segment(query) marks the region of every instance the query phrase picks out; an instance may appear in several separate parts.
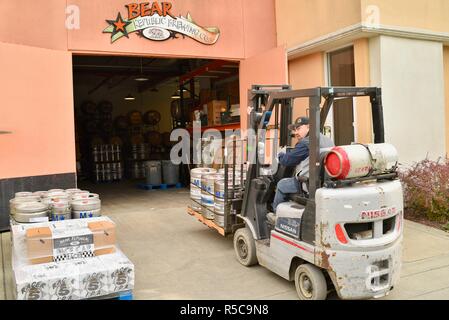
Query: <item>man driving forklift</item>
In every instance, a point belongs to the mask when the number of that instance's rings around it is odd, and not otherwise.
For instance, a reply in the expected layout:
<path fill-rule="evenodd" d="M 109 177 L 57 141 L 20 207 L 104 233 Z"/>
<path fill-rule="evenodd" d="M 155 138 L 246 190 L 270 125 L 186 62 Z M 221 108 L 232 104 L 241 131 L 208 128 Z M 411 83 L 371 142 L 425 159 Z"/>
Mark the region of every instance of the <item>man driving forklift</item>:
<path fill-rule="evenodd" d="M 278 182 L 275 195 L 272 206 L 274 214 L 270 212 L 267 217 L 270 222 L 274 224 L 275 220 L 276 208 L 280 203 L 288 201 L 287 195 L 299 193 L 307 194 L 308 189 L 306 184 L 300 181 L 302 177 L 308 177 L 309 153 L 309 118 L 305 117 L 298 117 L 294 123 L 289 125 L 288 128 L 292 133 L 293 136 L 298 139 L 298 142 L 293 149 L 288 152 L 286 147 L 282 148 L 278 156 L 279 164 L 288 167 L 296 167 L 294 176 L 282 179 Z M 320 134 L 320 148 L 329 148 L 335 146 L 332 140 L 323 134 Z"/>

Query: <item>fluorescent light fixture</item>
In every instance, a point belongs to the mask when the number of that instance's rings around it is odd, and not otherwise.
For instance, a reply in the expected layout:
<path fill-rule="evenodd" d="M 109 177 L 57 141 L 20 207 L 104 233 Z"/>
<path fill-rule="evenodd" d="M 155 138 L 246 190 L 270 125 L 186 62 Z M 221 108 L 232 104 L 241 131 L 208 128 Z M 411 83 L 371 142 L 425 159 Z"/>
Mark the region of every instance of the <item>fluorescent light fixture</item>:
<path fill-rule="evenodd" d="M 135 97 L 130 94 L 124 98 L 124 100 L 129 101 L 134 101 L 135 99 Z"/>
<path fill-rule="evenodd" d="M 141 82 L 148 81 L 149 79 L 145 77 L 141 76 L 136 78 L 133 80 Z"/>

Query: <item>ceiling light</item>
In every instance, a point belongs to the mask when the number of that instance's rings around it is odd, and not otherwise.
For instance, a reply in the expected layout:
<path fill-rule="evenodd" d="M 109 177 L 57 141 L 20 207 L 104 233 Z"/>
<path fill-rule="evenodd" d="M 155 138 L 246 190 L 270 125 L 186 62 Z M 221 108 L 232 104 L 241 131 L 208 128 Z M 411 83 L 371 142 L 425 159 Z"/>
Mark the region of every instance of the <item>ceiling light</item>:
<path fill-rule="evenodd" d="M 148 81 L 149 79 L 144 76 L 143 73 L 143 68 L 142 57 L 140 60 L 140 70 L 141 68 L 140 76 L 134 79 L 136 81 L 140 81 L 140 82 L 144 81 Z"/>
<path fill-rule="evenodd" d="M 124 100 L 129 101 L 134 101 L 135 99 L 135 97 L 130 94 L 124 98 Z"/>

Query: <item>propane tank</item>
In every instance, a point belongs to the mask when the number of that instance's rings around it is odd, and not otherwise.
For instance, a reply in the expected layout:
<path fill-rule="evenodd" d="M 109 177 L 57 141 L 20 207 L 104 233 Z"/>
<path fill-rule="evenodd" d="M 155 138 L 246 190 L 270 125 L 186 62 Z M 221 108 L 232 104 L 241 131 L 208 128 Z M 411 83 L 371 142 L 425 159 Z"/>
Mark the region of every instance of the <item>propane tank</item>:
<path fill-rule="evenodd" d="M 393 145 L 385 143 L 380 144 L 370 144 L 366 145 L 358 144 L 343 146 L 333 147 L 326 157 L 324 163 L 327 174 L 332 178 L 339 179 L 344 179 L 364 177 L 370 174 L 378 174 L 392 170 L 397 165 L 398 159 L 398 154 L 396 149 Z"/>

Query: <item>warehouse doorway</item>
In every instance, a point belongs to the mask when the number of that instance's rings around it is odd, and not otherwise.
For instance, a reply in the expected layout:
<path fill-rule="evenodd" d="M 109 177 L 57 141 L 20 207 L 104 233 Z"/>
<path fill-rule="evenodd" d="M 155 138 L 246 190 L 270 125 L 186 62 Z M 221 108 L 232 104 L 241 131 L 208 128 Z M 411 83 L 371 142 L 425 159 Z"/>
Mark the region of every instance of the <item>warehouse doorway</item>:
<path fill-rule="evenodd" d="M 74 97 L 77 170 L 78 184 L 81 188 L 90 183 L 105 184 L 112 182 L 126 182 L 134 187 L 149 185 L 148 170 L 150 163 L 160 162 L 162 167 L 170 158 L 170 150 L 174 143 L 170 141 L 170 134 L 173 129 L 191 127 L 195 115 L 200 120 L 203 128 L 216 128 L 222 131 L 228 128 L 240 127 L 239 63 L 235 61 L 142 57 L 73 55 Z M 167 178 L 169 188 L 175 180 L 187 185 L 181 167 L 172 168 L 180 171 L 178 176 Z M 160 185 L 165 184 L 164 175 L 161 174 Z M 211 118 L 211 113 L 219 116 Z"/>

